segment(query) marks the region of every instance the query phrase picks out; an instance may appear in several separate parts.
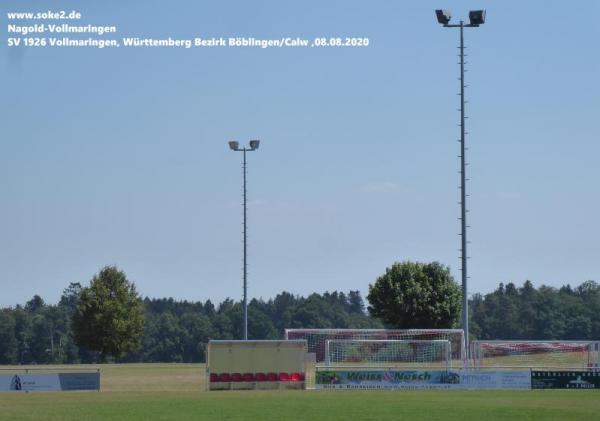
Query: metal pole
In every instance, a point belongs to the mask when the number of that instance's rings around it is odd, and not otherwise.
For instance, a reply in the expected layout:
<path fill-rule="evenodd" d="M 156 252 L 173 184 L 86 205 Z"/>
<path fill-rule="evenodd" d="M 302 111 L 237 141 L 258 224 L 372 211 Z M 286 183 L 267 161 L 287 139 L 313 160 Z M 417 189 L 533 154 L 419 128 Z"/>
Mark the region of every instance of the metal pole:
<path fill-rule="evenodd" d="M 246 176 L 246 148 L 243 148 L 243 296 L 244 326 L 243 330 L 244 332 L 244 340 L 248 341 L 248 322 L 247 299 L 247 199 Z"/>
<path fill-rule="evenodd" d="M 466 195 L 465 156 L 465 139 L 464 90 L 464 58 L 463 21 L 460 21 L 460 91 L 461 107 L 460 111 L 461 117 L 461 156 L 460 154 L 461 161 L 461 240 L 462 244 L 461 251 L 462 275 L 462 326 L 465 336 L 467 359 L 469 358 L 469 351 L 468 347 L 469 343 L 468 314 L 467 277 L 467 254 L 466 209 Z"/>

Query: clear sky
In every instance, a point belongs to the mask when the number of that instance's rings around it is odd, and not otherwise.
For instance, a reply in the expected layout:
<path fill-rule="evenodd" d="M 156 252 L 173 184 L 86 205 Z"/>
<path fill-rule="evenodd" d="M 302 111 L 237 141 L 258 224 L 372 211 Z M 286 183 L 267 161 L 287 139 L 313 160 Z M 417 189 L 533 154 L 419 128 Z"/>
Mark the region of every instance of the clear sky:
<path fill-rule="evenodd" d="M 260 150 L 249 155 L 249 296 L 268 298 L 283 290 L 299 294 L 356 288 L 366 294 L 368 286 L 396 260 L 441 261 L 459 281 L 459 160 L 457 32 L 437 25 L 434 8 L 452 9 L 455 19 L 468 16 L 468 9 L 487 8 L 487 24 L 466 31 L 469 188 L 470 293 L 491 291 L 501 282 L 559 285 L 600 279 L 599 123 L 600 119 L 600 1 L 414 1 L 169 1 L 2 1 L 0 67 L 0 306 L 22 303 L 36 294 L 53 303 L 70 281 L 86 283 L 103 265 L 118 264 L 144 296 L 216 301 L 241 298 L 241 154 L 229 151 L 227 140 L 261 139 Z M 48 10 L 80 10 L 83 24 L 117 25 L 117 36 L 162 37 L 369 37 L 369 48 L 288 49 L 129 49 L 7 48 L 7 11 L 41 11 Z"/>

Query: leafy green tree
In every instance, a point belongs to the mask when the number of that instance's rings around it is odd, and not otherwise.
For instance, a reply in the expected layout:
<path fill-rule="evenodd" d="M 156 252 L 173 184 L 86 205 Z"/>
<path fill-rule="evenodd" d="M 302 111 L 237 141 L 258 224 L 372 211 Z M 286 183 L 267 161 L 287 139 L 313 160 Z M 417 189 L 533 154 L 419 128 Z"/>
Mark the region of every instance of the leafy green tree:
<path fill-rule="evenodd" d="M 537 339 L 555 339 L 557 340 L 564 339 L 566 326 L 566 321 L 564 317 L 564 309 L 558 292 L 555 288 L 543 285 L 538 290 L 538 299 L 536 304 L 537 314 L 535 321 L 535 328 Z"/>
<path fill-rule="evenodd" d="M 278 331 L 281 332 L 288 327 L 292 327 L 291 322 L 291 313 L 298 303 L 298 299 L 291 294 L 284 291 L 268 302 L 270 309 L 271 317 Z"/>
<path fill-rule="evenodd" d="M 499 290 L 497 311 L 496 315 L 497 329 L 500 333 L 500 338 L 513 338 L 517 339 L 521 337 L 521 333 L 523 326 L 519 316 L 519 311 L 518 307 L 519 301 L 519 294 L 515 286 L 511 281 L 505 287 Z"/>
<path fill-rule="evenodd" d="M 184 350 L 183 341 L 184 333 L 180 327 L 178 318 L 168 311 L 156 317 L 149 318 L 147 324 L 147 329 L 149 333 L 147 340 L 144 344 L 145 354 L 151 361 L 166 362 L 183 362 L 183 354 Z"/>
<path fill-rule="evenodd" d="M 204 304 L 203 306 L 204 312 L 206 315 L 210 317 L 214 315 L 215 313 L 215 307 L 213 303 L 209 300 L 207 300 Z"/>
<path fill-rule="evenodd" d="M 593 281 L 586 281 L 579 286 L 576 290 L 577 294 L 581 299 L 591 317 L 590 338 L 600 338 L 600 284 Z"/>
<path fill-rule="evenodd" d="M 75 340 L 71 324 L 73 316 L 77 310 L 79 302 L 82 286 L 78 281 L 74 283 L 70 283 L 68 287 L 64 289 L 58 305 L 61 314 L 65 319 L 65 323 L 59 339 L 60 349 L 60 359 L 66 363 L 79 363 L 83 361 L 90 361 L 86 358 L 81 358 L 81 354 L 89 354 L 89 351 L 80 348 L 75 344 Z"/>
<path fill-rule="evenodd" d="M 519 317 L 518 317 L 520 328 L 520 339 L 528 339 L 535 338 L 537 335 L 535 329 L 534 322 L 537 317 L 537 306 L 538 294 L 531 281 L 527 280 L 519 290 L 519 299 L 516 301 L 519 308 Z"/>
<path fill-rule="evenodd" d="M 259 306 L 255 299 L 249 304 L 248 313 L 248 329 L 252 339 L 277 339 L 278 334 L 270 318 L 262 311 L 258 308 Z"/>
<path fill-rule="evenodd" d="M 58 305 L 65 307 L 73 314 L 77 309 L 82 288 L 82 285 L 78 282 L 75 283 L 70 283 L 68 287 L 64 289 L 61 297 Z"/>
<path fill-rule="evenodd" d="M 29 351 L 31 339 L 31 329 L 32 319 L 31 315 L 24 307 L 17 305 L 14 310 L 15 326 L 15 333 L 18 343 L 18 354 L 17 358 L 20 364 L 27 364 L 33 362 Z"/>
<path fill-rule="evenodd" d="M 90 286 L 82 289 L 80 294 L 78 306 L 73 318 L 73 328 L 75 340 L 78 345 L 99 353 L 101 361 L 105 361 L 108 356 L 120 358 L 131 352 L 135 351 L 140 348 L 144 327 L 144 311 L 142 301 L 137 292 L 134 284 L 128 281 L 124 273 L 113 266 L 106 266 L 91 281 Z"/>
<path fill-rule="evenodd" d="M 181 316 L 180 322 L 183 332 L 183 346 L 184 350 L 183 357 L 183 362 L 202 362 L 206 360 L 206 345 L 209 339 L 214 336 L 212 326 L 208 317 L 202 314 L 188 312 Z"/>
<path fill-rule="evenodd" d="M 451 275 L 449 269 L 436 262 L 426 264 L 407 262 L 395 263 L 369 287 L 368 300 L 370 304 L 368 310 L 372 316 L 380 318 L 388 325 L 398 328 L 451 328 L 457 323 L 461 308 L 461 291 Z"/>
<path fill-rule="evenodd" d="M 243 311 L 241 303 L 236 303 L 228 297 L 218 307 L 217 311 L 211 319 L 215 330 L 216 338 L 214 339 L 241 339 L 243 336 L 242 320 L 243 322 Z"/>
<path fill-rule="evenodd" d="M 505 286 L 501 283 L 496 290 L 484 296 L 475 295 L 471 301 L 470 307 L 472 311 L 472 325 L 478 329 L 477 337 L 481 339 L 563 340 L 594 339 L 598 337 L 596 327 L 600 325 L 600 289 L 594 281 L 588 281 L 576 288 L 566 285 L 559 289 L 542 285 L 539 289 L 535 289 L 530 281 L 526 281 L 521 288 L 516 288 L 511 282 Z"/>
<path fill-rule="evenodd" d="M 53 331 L 53 327 L 51 322 L 41 311 L 39 314 L 35 314 L 32 319 L 32 324 L 30 344 L 29 350 L 33 361 L 39 364 L 47 364 L 53 362 L 53 345 L 52 341 Z"/>
<path fill-rule="evenodd" d="M 348 308 L 348 312 L 357 314 L 364 315 L 365 311 L 364 301 L 361 296 L 359 291 L 350 291 L 348 297 L 349 306 Z"/>
<path fill-rule="evenodd" d="M 45 306 L 46 305 L 44 301 L 40 296 L 36 294 L 34 297 L 25 304 L 25 310 L 29 312 L 30 313 L 35 313 L 41 311 Z"/>
<path fill-rule="evenodd" d="M 0 312 L 0 364 L 13 364 L 17 362 L 18 344 L 15 334 L 15 326 L 16 324 L 13 312 L 9 309 L 2 309 Z"/>
<path fill-rule="evenodd" d="M 52 349 L 52 341 L 53 327 L 51 322 L 47 319 L 46 314 L 49 307 L 39 295 L 34 295 L 34 297 L 26 303 L 24 307 L 17 306 L 15 310 L 15 333 L 19 343 L 19 354 L 21 363 L 33 363 L 40 364 L 53 362 Z"/>

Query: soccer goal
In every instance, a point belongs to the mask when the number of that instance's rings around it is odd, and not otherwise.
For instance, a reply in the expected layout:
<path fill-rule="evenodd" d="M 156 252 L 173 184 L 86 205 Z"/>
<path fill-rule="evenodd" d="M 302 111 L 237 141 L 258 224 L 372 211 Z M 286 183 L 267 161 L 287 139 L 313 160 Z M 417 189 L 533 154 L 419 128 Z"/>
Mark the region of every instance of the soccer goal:
<path fill-rule="evenodd" d="M 444 340 L 450 342 L 450 349 L 451 357 L 456 367 L 462 366 L 466 360 L 466 353 L 464 335 L 463 330 L 457 329 L 398 329 L 394 330 L 382 329 L 285 329 L 285 339 L 306 339 L 309 353 L 314 353 L 316 363 L 324 363 L 326 359 L 326 342 L 329 340 L 369 340 L 373 341 L 380 340 L 421 341 Z"/>
<path fill-rule="evenodd" d="M 542 369 L 600 369 L 600 341 L 472 341 L 472 356 L 475 368 L 495 368 L 502 367 L 506 368 L 523 367 Z"/>
<path fill-rule="evenodd" d="M 416 368 L 435 368 L 448 370 L 452 368 L 452 357 L 450 340 L 368 340 L 361 339 L 339 340 L 326 340 L 325 351 L 325 365 L 329 367 L 338 366 L 386 367 L 418 369 Z"/>

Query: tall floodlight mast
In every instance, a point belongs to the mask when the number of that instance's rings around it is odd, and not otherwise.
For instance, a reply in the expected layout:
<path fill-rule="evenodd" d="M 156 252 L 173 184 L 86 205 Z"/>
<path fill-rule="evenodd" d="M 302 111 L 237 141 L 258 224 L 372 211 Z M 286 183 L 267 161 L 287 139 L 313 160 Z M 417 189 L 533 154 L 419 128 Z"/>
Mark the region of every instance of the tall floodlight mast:
<path fill-rule="evenodd" d="M 468 358 L 469 341 L 468 305 L 467 270 L 467 247 L 466 196 L 467 198 L 466 190 L 465 133 L 465 110 L 464 87 L 465 89 L 464 76 L 465 70 L 463 29 L 467 27 L 478 27 L 484 23 L 486 14 L 485 10 L 477 10 L 469 12 L 469 24 L 465 24 L 462 20 L 457 24 L 449 24 L 451 17 L 451 13 L 446 10 L 436 10 L 436 14 L 438 22 L 447 28 L 460 28 L 460 64 L 460 126 L 461 130 L 460 143 L 460 150 L 461 198 L 460 202 L 461 208 L 461 264 L 462 286 L 462 328 L 464 331 L 466 344 L 467 356 Z"/>
<path fill-rule="evenodd" d="M 244 340 L 248 340 L 248 320 L 247 297 L 247 188 L 246 179 L 247 173 L 246 152 L 254 151 L 258 149 L 259 145 L 259 140 L 251 140 L 248 147 L 239 148 L 239 142 L 233 141 L 228 142 L 231 150 L 243 152 L 243 163 L 242 167 L 243 171 L 243 310 L 244 314 L 243 325 L 243 330 Z"/>

